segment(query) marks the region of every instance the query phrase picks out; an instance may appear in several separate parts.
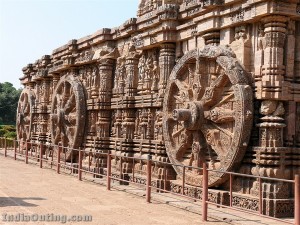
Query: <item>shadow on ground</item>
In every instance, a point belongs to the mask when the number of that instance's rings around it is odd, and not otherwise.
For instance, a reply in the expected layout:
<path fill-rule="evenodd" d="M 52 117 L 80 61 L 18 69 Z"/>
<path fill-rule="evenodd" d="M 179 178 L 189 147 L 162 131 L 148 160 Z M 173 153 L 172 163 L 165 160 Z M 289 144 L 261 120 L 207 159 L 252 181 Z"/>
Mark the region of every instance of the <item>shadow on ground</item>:
<path fill-rule="evenodd" d="M 46 199 L 38 197 L 18 198 L 20 197 L 0 197 L 0 207 L 17 206 L 31 207 L 35 207 L 39 205 L 27 202 L 28 200 L 32 201 L 30 200 L 38 201 L 42 200 L 46 200 Z"/>

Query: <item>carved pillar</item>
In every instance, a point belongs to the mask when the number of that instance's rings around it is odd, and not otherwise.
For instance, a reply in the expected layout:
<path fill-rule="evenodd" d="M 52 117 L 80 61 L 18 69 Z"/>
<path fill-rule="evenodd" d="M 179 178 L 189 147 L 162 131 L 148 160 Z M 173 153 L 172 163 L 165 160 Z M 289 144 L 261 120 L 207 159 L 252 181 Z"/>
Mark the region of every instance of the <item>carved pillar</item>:
<path fill-rule="evenodd" d="M 264 100 L 265 98 L 272 99 L 284 99 L 288 98 L 284 85 L 284 78 L 285 68 L 283 58 L 284 60 L 284 50 L 286 35 L 286 24 L 287 18 L 283 16 L 268 16 L 263 19 L 264 27 L 265 39 L 264 60 L 262 68 L 261 96 Z"/>
<path fill-rule="evenodd" d="M 127 96 L 135 96 L 137 92 L 138 80 L 138 59 L 135 55 L 131 55 L 126 58 L 126 65 L 125 63 L 126 71 L 126 76 L 125 92 Z"/>
<path fill-rule="evenodd" d="M 265 116 L 261 118 L 262 123 L 258 124 L 259 130 L 259 146 L 264 147 L 283 147 L 283 129 L 286 125 L 284 123 L 284 119 L 281 117 L 284 115 L 285 111 L 282 102 L 272 101 L 263 101 L 261 105 L 260 113 Z"/>
<path fill-rule="evenodd" d="M 47 106 L 49 102 L 50 98 L 49 100 L 50 92 L 50 80 L 48 79 L 46 79 L 42 81 L 41 90 L 40 107 L 41 112 L 47 112 Z"/>
<path fill-rule="evenodd" d="M 110 59 L 106 59 L 101 61 L 98 67 L 99 69 L 99 83 L 100 81 L 99 88 L 99 98 L 100 104 L 106 104 L 104 105 L 110 104 L 112 94 L 111 89 L 112 91 L 112 82 L 113 64 L 114 60 Z"/>
<path fill-rule="evenodd" d="M 283 138 L 283 128 L 286 126 L 283 117 L 285 113 L 282 101 L 265 100 L 261 103 L 260 114 L 263 115 L 261 122 L 257 125 L 259 128 L 259 147 L 254 147 L 254 151 L 257 157 L 253 161 L 257 165 L 252 168 L 252 174 L 259 176 L 272 177 L 277 178 L 290 179 L 291 173 L 287 158 L 290 153 L 291 149 L 284 147 Z M 263 187 L 263 194 L 265 198 L 274 199 L 287 199 L 292 194 L 287 190 L 291 189 L 287 183 L 274 182 L 267 180 L 263 180 L 262 189 Z M 258 181 L 255 181 L 250 192 L 253 195 L 258 196 L 259 186 Z"/>
<path fill-rule="evenodd" d="M 40 114 L 39 118 L 39 122 L 38 126 L 40 126 L 39 131 L 39 135 L 38 137 L 39 141 L 46 141 L 48 129 L 48 108 L 50 111 L 50 107 L 47 106 L 51 104 L 50 93 L 50 84 L 51 84 L 49 79 L 45 78 L 46 79 L 42 80 L 40 88 L 40 95 L 39 110 Z"/>
<path fill-rule="evenodd" d="M 41 97 L 42 81 L 40 80 L 36 80 L 36 83 L 35 88 L 37 96 L 35 100 L 35 105 L 39 111 L 39 109 L 41 100 L 42 96 Z"/>
<path fill-rule="evenodd" d="M 107 110 L 103 110 L 103 111 L 98 112 L 97 130 L 97 137 L 109 137 L 110 126 L 111 118 L 111 112 Z"/>
<path fill-rule="evenodd" d="M 114 123 L 115 134 L 116 138 L 121 138 L 122 136 L 122 111 L 121 109 L 117 109 L 117 110 L 115 114 L 115 125 Z"/>
<path fill-rule="evenodd" d="M 122 136 L 123 138 L 131 140 L 134 139 L 135 123 L 135 114 L 136 116 L 135 110 L 131 109 L 124 109 L 123 112 L 122 130 Z"/>
<path fill-rule="evenodd" d="M 173 44 L 163 44 L 161 47 L 159 57 L 160 76 L 159 87 L 159 95 L 162 96 L 165 92 L 167 81 L 173 68 L 175 65 L 175 45 Z"/>

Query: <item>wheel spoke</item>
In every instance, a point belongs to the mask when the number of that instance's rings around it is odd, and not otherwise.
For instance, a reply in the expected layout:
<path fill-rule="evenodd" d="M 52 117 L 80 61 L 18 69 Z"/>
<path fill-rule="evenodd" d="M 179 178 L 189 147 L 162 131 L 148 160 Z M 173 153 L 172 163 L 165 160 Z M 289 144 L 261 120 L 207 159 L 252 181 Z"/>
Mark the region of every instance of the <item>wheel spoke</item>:
<path fill-rule="evenodd" d="M 215 123 L 211 123 L 211 125 L 215 128 L 219 130 L 229 137 L 232 138 L 233 137 L 233 133 L 232 133 L 226 129 L 222 128 L 216 124 Z"/>
<path fill-rule="evenodd" d="M 181 132 L 185 130 L 185 128 L 183 127 L 181 128 L 175 132 L 172 133 L 172 137 L 175 138 L 179 136 Z"/>
<path fill-rule="evenodd" d="M 206 106 L 211 106 L 217 104 L 218 101 L 224 90 L 224 88 L 227 84 L 229 81 L 228 77 L 224 74 L 222 74 L 218 76 L 216 80 L 215 80 L 211 83 L 210 87 L 206 88 L 203 98 L 204 101 Z"/>
<path fill-rule="evenodd" d="M 174 97 L 179 103 L 183 104 L 184 102 L 182 98 L 179 97 L 181 96 L 174 96 Z"/>
<path fill-rule="evenodd" d="M 231 122 L 235 120 L 235 112 L 234 110 L 226 109 L 220 107 L 216 107 L 208 111 L 205 111 L 204 114 L 205 118 L 215 123 L 226 123 Z"/>
<path fill-rule="evenodd" d="M 233 96 L 234 98 L 234 93 L 232 93 L 226 96 L 219 102 L 214 106 L 217 107 L 223 104 L 228 102 L 228 100 L 230 100 Z"/>
<path fill-rule="evenodd" d="M 189 147 L 191 143 L 191 132 L 186 130 L 185 131 L 187 132 L 181 134 L 178 138 L 178 143 L 176 145 L 176 158 L 181 159 L 182 159 L 185 153 Z"/>
<path fill-rule="evenodd" d="M 68 114 L 76 107 L 75 98 L 74 92 L 70 97 L 66 103 L 64 108 L 65 114 Z"/>

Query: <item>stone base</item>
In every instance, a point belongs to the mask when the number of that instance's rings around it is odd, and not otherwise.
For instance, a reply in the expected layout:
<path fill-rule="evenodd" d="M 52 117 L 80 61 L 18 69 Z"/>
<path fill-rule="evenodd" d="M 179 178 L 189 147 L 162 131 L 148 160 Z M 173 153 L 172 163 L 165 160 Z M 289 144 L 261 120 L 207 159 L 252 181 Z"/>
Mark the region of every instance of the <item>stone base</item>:
<path fill-rule="evenodd" d="M 294 199 L 271 199 L 263 198 L 263 214 L 266 215 L 279 218 L 290 217 L 294 217 Z M 247 210 L 254 211 L 258 212 L 259 200 L 258 198 L 249 195 L 237 193 L 233 193 L 233 197 L 232 202 L 233 206 L 236 207 Z M 226 191 L 210 189 L 209 188 L 208 199 L 211 202 L 228 206 L 230 205 L 230 192 Z M 183 191 L 184 195 L 201 200 L 202 200 L 202 188 L 188 185 L 185 185 Z M 182 194 L 182 183 L 173 179 L 170 183 L 170 191 L 177 193 Z"/>
<path fill-rule="evenodd" d="M 163 189 L 163 190 L 159 190 L 156 191 L 158 192 L 164 192 L 164 190 L 170 190 L 170 182 L 169 180 L 155 179 L 152 178 L 151 182 L 151 186 L 156 188 Z M 132 174 L 128 174 L 129 180 L 131 182 L 143 185 L 146 185 L 146 176 L 140 175 L 141 174 L 136 175 L 135 173 L 134 177 Z"/>
<path fill-rule="evenodd" d="M 295 216 L 294 215 L 294 199 L 269 199 L 263 198 L 263 204 L 262 202 L 263 210 L 263 214 L 266 215 L 278 218 L 291 217 Z M 259 199 L 256 197 L 251 196 L 243 194 L 235 193 L 233 193 L 233 206 L 236 207 L 249 210 L 258 212 L 259 208 Z M 226 201 L 229 206 L 229 194 L 228 196 L 228 200 Z"/>
<path fill-rule="evenodd" d="M 202 200 L 202 188 L 185 184 L 184 189 L 185 190 L 181 190 L 183 189 L 182 184 L 182 182 L 176 180 L 172 180 L 171 182 L 170 180 L 170 191 L 175 193 L 182 194 L 182 193 L 186 196 L 201 200 Z M 219 204 L 226 205 L 227 199 L 229 199 L 229 193 L 226 191 L 216 190 L 210 189 L 208 195 L 208 200 L 215 203 Z"/>

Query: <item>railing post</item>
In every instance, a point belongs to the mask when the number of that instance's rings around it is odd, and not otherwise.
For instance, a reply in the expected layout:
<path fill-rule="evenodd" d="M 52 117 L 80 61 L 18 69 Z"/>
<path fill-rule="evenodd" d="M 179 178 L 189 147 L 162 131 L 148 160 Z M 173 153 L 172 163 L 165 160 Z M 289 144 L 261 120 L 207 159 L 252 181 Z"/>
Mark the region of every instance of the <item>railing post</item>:
<path fill-rule="evenodd" d="M 294 190 L 295 188 L 294 192 L 295 191 L 294 197 L 295 201 L 295 211 L 294 213 L 295 225 L 300 225 L 300 175 L 296 174 L 295 177 L 295 185 Z"/>
<path fill-rule="evenodd" d="M 59 142 L 58 146 L 58 150 L 57 161 L 57 172 L 59 175 L 60 171 L 60 165 L 61 161 L 60 163 L 61 149 L 61 145 Z"/>
<path fill-rule="evenodd" d="M 208 197 L 208 174 L 207 167 L 205 163 L 203 163 L 203 182 L 202 199 L 202 221 L 207 221 L 207 217 L 208 203 L 207 205 Z"/>
<path fill-rule="evenodd" d="M 148 155 L 147 162 L 147 177 L 146 186 L 147 184 L 146 189 L 146 200 L 149 204 L 151 201 L 151 171 L 152 163 L 152 159 L 151 155 Z"/>
<path fill-rule="evenodd" d="M 30 141 L 26 140 L 26 144 L 25 157 L 25 163 L 28 164 L 28 152 L 29 146 L 29 142 Z"/>
<path fill-rule="evenodd" d="M 80 147 L 79 150 L 78 149 L 79 153 L 78 170 L 78 178 L 81 182 L 82 178 L 82 157 L 83 159 L 82 155 L 83 157 L 82 153 L 82 149 Z"/>
<path fill-rule="evenodd" d="M 14 160 L 16 160 L 17 150 L 17 141 L 18 140 L 14 139 Z"/>
<path fill-rule="evenodd" d="M 7 139 L 5 136 L 4 143 L 4 156 L 7 157 Z"/>
<path fill-rule="evenodd" d="M 42 168 L 43 160 L 43 143 L 40 143 L 40 147 L 39 162 L 40 168 Z"/>
<path fill-rule="evenodd" d="M 111 156 L 109 152 L 108 151 L 107 158 L 107 190 L 111 190 Z"/>

